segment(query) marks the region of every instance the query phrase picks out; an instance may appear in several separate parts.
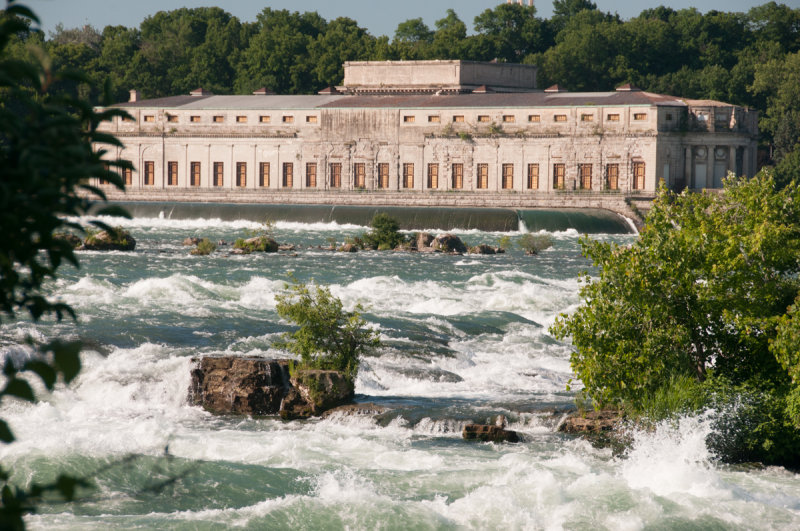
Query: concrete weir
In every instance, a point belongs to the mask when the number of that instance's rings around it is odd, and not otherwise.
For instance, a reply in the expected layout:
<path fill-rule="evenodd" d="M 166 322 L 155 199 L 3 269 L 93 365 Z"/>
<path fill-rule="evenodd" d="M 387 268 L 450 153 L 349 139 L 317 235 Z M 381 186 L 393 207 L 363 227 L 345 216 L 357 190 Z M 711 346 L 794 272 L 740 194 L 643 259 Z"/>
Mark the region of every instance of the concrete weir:
<path fill-rule="evenodd" d="M 401 227 L 406 230 L 432 230 L 473 229 L 504 232 L 522 230 L 533 232 L 541 230 L 556 231 L 574 229 L 582 233 L 598 233 L 621 234 L 634 232 L 631 225 L 624 217 L 611 211 L 598 208 L 540 208 L 528 209 L 461 207 L 438 207 L 358 205 L 225 203 L 174 202 L 164 201 L 113 201 L 125 209 L 134 217 L 161 217 L 169 219 L 194 219 L 198 218 L 217 219 L 227 221 L 241 219 L 256 221 L 283 221 L 352 224 L 367 226 L 376 213 L 386 213 L 398 220 Z"/>

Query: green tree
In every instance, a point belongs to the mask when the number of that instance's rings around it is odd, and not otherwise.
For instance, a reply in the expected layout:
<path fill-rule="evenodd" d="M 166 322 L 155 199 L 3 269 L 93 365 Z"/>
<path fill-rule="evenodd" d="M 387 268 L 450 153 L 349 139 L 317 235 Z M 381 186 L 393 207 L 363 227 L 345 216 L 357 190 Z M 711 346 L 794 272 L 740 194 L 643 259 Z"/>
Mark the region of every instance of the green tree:
<path fill-rule="evenodd" d="M 415 18 L 400 23 L 396 29 L 392 45 L 396 58 L 402 60 L 419 60 L 427 58 L 430 52 L 429 48 L 433 40 L 434 33 L 424 22 L 422 18 Z"/>
<path fill-rule="evenodd" d="M 769 348 L 769 339 L 775 335 L 773 319 L 783 315 L 798 293 L 800 266 L 800 189 L 793 185 L 775 192 L 772 176 L 761 174 L 751 181 L 728 180 L 722 196 L 685 193 L 677 197 L 661 189 L 639 239 L 629 247 L 584 240 L 582 249 L 598 268 L 596 281 L 587 276 L 580 294 L 585 303 L 573 315 L 560 317 L 552 329 L 559 338 L 571 337 L 576 349 L 571 359 L 572 366 L 597 404 L 635 403 L 648 393 L 655 391 L 672 375 L 687 375 L 703 382 L 709 371 L 736 384 L 759 379 L 785 384 L 786 377 Z"/>
<path fill-rule="evenodd" d="M 370 59 L 375 45 L 375 39 L 363 28 L 359 27 L 356 21 L 345 17 L 340 17 L 328 23 L 324 32 L 319 34 L 309 46 L 310 64 L 314 65 L 313 70 L 315 79 L 311 90 L 316 90 L 329 86 L 341 84 L 344 75 L 343 68 L 343 63 L 347 61 L 361 61 Z"/>
<path fill-rule="evenodd" d="M 237 62 L 235 88 L 237 92 L 248 93 L 260 87 L 265 86 L 279 94 L 309 93 L 321 88 L 313 74 L 314 65 L 310 62 L 310 49 L 314 41 L 326 30 L 327 22 L 315 12 L 300 13 L 266 8 L 258 15 L 253 34 L 250 38 L 247 48 L 242 51 Z M 324 78 L 329 74 L 322 72 Z"/>
<path fill-rule="evenodd" d="M 77 73 L 55 71 L 42 49 L 33 49 L 31 55 L 40 59 L 36 63 L 8 56 L 6 48 L 15 37 L 25 41 L 30 31 L 30 21 L 39 21 L 29 9 L 10 0 L 0 15 L 0 223 L 4 229 L 0 235 L 0 315 L 12 319 L 21 311 L 35 321 L 52 314 L 59 318 L 75 315 L 68 305 L 48 299 L 44 290 L 45 282 L 56 277 L 56 271 L 65 261 L 78 266 L 71 244 L 53 235 L 61 229 L 83 230 L 78 224 L 67 221 L 67 217 L 85 215 L 92 209 L 96 198 L 105 199 L 102 191 L 88 184 L 89 177 L 98 177 L 123 189 L 123 183 L 117 170 L 132 167 L 128 161 L 106 159 L 106 146 L 122 147 L 114 136 L 97 131 L 101 122 L 127 114 L 118 110 L 96 112 L 87 101 L 74 97 L 50 94 L 54 84 L 68 80 L 81 84 L 88 80 Z M 35 401 L 33 389 L 22 373 L 36 374 L 49 391 L 59 381 L 70 382 L 80 371 L 80 343 L 65 343 L 57 340 L 39 347 L 30 360 L 19 366 L 8 360 L 3 365 L 4 382 L 0 392 L 0 400 L 12 398 Z M 50 485 L 33 483 L 26 489 L 8 484 L 10 472 L 2 467 L 0 477 L 3 484 L 0 508 L 0 526 L 4 529 L 24 529 L 24 515 L 35 512 L 37 503 L 44 494 L 57 493 L 69 501 L 85 481 L 63 475 Z M 15 439 L 7 424 L 0 419 L 0 442 L 9 443 Z M 103 209 L 100 214 L 121 214 L 120 209 Z"/>
<path fill-rule="evenodd" d="M 359 357 L 372 351 L 380 346 L 378 331 L 368 327 L 366 321 L 361 317 L 362 307 L 358 304 L 352 312 L 344 310 L 341 300 L 332 295 L 329 288 L 322 286 L 310 286 L 291 276 L 292 284 L 286 286 L 286 292 L 275 296 L 277 303 L 276 309 L 279 315 L 299 327 L 295 332 L 285 334 L 284 338 L 276 346 L 287 350 L 300 357 L 299 369 L 311 369 L 334 370 L 342 372 L 352 383 L 356 380 L 359 364 Z"/>
<path fill-rule="evenodd" d="M 536 11 L 535 7 L 524 6 L 517 4 L 501 4 L 493 9 L 488 9 L 474 18 L 474 24 L 480 38 L 485 39 L 493 59 L 509 62 L 522 62 L 525 57 L 531 54 L 544 51 L 546 44 L 545 33 L 542 21 L 535 17 Z"/>

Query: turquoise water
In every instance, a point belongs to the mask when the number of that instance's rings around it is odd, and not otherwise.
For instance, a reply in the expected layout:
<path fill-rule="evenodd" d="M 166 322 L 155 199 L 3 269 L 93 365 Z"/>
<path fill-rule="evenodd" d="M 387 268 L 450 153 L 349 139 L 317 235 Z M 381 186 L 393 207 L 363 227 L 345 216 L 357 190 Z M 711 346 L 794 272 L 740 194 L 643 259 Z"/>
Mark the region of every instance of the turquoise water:
<path fill-rule="evenodd" d="M 546 331 L 557 315 L 578 305 L 578 273 L 588 268 L 575 231 L 551 232 L 556 245 L 533 258 L 516 251 L 496 256 L 454 256 L 384 252 L 340 254 L 316 248 L 366 230 L 361 226 L 278 222 L 277 240 L 299 245 L 296 254 L 194 257 L 180 244 L 187 235 L 230 241 L 259 225 L 247 221 L 140 219 L 123 222 L 139 242 L 135 253 L 80 253 L 81 269 L 64 268 L 51 290 L 78 311 L 78 323 L 5 323 L 0 330 L 0 347 L 6 356 L 25 357 L 24 338 L 81 338 L 87 343 L 82 374 L 68 387 L 61 386 L 37 404 L 5 402 L 0 412 L 20 439 L 0 449 L 3 464 L 13 469 L 15 482 L 44 481 L 62 472 L 92 477 L 96 486 L 76 503 L 47 502 L 27 521 L 32 529 L 571 529 L 795 529 L 800 527 L 800 480 L 780 468 L 761 469 L 718 465 L 705 447 L 708 419 L 691 417 L 649 433 L 634 433 L 634 447 L 623 457 L 555 432 L 558 422 L 571 407 L 569 345 L 555 341 Z M 343 417 L 288 423 L 275 418 L 216 417 L 186 403 L 192 357 L 207 354 L 286 356 L 270 346 L 289 327 L 276 316 L 274 296 L 282 290 L 289 270 L 301 280 L 325 283 L 349 308 L 362 303 L 367 321 L 379 331 L 384 345 L 378 353 L 363 360 L 356 387 L 356 400 L 384 405 L 390 410 L 379 418 Z M 487 421 L 501 412 L 524 439 L 517 445 L 471 444 L 460 440 L 461 427 L 468 422 Z M 495 243 L 507 232 L 454 231 L 470 244 Z M 635 236 L 596 236 L 625 243 Z"/>

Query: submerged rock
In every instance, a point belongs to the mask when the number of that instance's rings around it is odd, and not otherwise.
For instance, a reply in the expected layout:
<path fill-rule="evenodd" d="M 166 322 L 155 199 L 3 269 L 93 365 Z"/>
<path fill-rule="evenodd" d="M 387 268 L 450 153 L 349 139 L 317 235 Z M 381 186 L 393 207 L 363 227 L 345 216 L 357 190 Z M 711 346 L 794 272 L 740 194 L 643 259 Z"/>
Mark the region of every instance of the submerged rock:
<path fill-rule="evenodd" d="M 372 403 L 361 403 L 357 404 L 349 404 L 336 407 L 326 411 L 322 414 L 322 418 L 325 419 L 334 416 L 353 416 L 357 417 L 382 415 L 390 410 L 388 408 Z"/>
<path fill-rule="evenodd" d="M 489 425 L 469 424 L 463 427 L 462 436 L 464 440 L 478 440 L 484 442 L 506 442 L 515 443 L 520 441 L 518 434 L 514 431 L 505 429 L 497 425 Z"/>
<path fill-rule="evenodd" d="M 107 231 L 103 231 L 87 236 L 80 249 L 85 250 L 108 250 L 131 251 L 135 249 L 136 241 L 129 232 L 119 227 Z"/>

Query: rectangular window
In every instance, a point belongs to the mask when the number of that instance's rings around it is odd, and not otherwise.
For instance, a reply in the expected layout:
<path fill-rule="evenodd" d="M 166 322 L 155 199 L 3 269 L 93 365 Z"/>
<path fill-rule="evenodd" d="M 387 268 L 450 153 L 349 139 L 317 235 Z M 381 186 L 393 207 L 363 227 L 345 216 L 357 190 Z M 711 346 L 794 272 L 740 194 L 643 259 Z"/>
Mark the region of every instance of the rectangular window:
<path fill-rule="evenodd" d="M 514 123 L 515 121 L 515 116 L 513 115 L 503 115 L 502 117 L 502 121 L 505 123 Z"/>
<path fill-rule="evenodd" d="M 541 121 L 540 115 L 530 115 L 529 114 L 528 119 L 529 122 L 538 123 Z"/>
<path fill-rule="evenodd" d="M 261 162 L 259 166 L 259 187 L 269 187 L 270 183 L 270 162 Z"/>
<path fill-rule="evenodd" d="M 403 163 L 403 188 L 407 188 L 409 189 L 414 187 L 414 163 Z"/>
<path fill-rule="evenodd" d="M 283 173 L 282 186 L 285 188 L 293 188 L 293 163 L 285 162 L 283 165 Z"/>
<path fill-rule="evenodd" d="M 199 187 L 201 178 L 201 163 L 196 161 L 190 162 L 190 186 L 195 187 Z"/>
<path fill-rule="evenodd" d="M 580 189 L 585 190 L 592 190 L 592 164 L 578 164 L 578 170 L 580 181 Z"/>
<path fill-rule="evenodd" d="M 198 123 L 201 121 L 201 117 L 197 115 L 194 115 L 190 116 L 190 122 L 194 123 Z"/>
<path fill-rule="evenodd" d="M 608 114 L 607 117 L 607 121 L 612 122 L 619 122 L 620 120 L 620 115 L 615 113 L 616 114 Z"/>
<path fill-rule="evenodd" d="M 452 189 L 463 189 L 463 163 L 453 163 L 452 166 Z"/>
<path fill-rule="evenodd" d="M 145 161 L 144 166 L 144 185 L 150 186 L 154 185 L 154 161 Z"/>
<path fill-rule="evenodd" d="M 132 169 L 130 168 L 123 168 L 122 171 L 122 175 L 123 181 L 126 186 L 128 186 L 132 185 Z"/>
<path fill-rule="evenodd" d="M 282 122 L 285 123 L 290 124 L 294 123 L 294 117 L 292 116 L 283 116 L 282 118 Z"/>
<path fill-rule="evenodd" d="M 429 163 L 427 167 L 428 170 L 427 175 L 427 187 L 430 189 L 438 189 L 439 165 L 435 163 Z"/>
<path fill-rule="evenodd" d="M 389 163 L 378 163 L 378 180 L 377 187 L 383 189 L 389 189 Z"/>
<path fill-rule="evenodd" d="M 532 190 L 539 189 L 539 163 L 529 163 L 527 173 L 527 188 Z"/>
<path fill-rule="evenodd" d="M 122 116 L 122 121 L 125 122 L 135 122 L 134 118 L 129 116 L 124 116 L 123 118 Z"/>
<path fill-rule="evenodd" d="M 154 115 L 145 115 L 144 117 L 144 121 L 150 123 L 154 122 L 155 120 L 155 119 Z"/>
<path fill-rule="evenodd" d="M 567 120 L 567 115 L 563 114 L 558 114 L 554 116 L 554 121 L 557 122 L 566 122 Z"/>
<path fill-rule="evenodd" d="M 310 116 L 306 116 L 306 122 L 309 123 L 317 123 L 318 121 L 318 117 L 314 115 L 308 115 Z"/>
<path fill-rule="evenodd" d="M 271 117 L 266 115 L 263 115 L 259 116 L 259 122 L 262 123 L 270 123 L 271 121 Z"/>
<path fill-rule="evenodd" d="M 216 123 L 223 123 L 224 121 L 224 116 L 218 115 L 214 116 L 213 117 L 213 122 Z"/>
<path fill-rule="evenodd" d="M 177 123 L 178 121 L 178 116 L 176 115 L 168 115 L 167 120 L 171 123 Z"/>
<path fill-rule="evenodd" d="M 502 164 L 502 189 L 513 189 L 513 177 L 514 169 L 513 164 Z"/>
<path fill-rule="evenodd" d="M 177 186 L 178 182 L 178 161 L 168 161 L 168 175 L 167 186 Z"/>
<path fill-rule="evenodd" d="M 247 166 L 246 162 L 236 162 L 236 187 L 246 187 Z"/>
<path fill-rule="evenodd" d="M 342 163 L 332 163 L 329 165 L 330 173 L 330 188 L 341 188 Z"/>
<path fill-rule="evenodd" d="M 559 190 L 565 189 L 565 164 L 561 163 L 557 163 L 553 165 L 553 188 Z"/>
<path fill-rule="evenodd" d="M 668 121 L 672 121 L 673 119 L 673 115 L 671 113 L 667 113 L 665 118 L 667 122 Z"/>
<path fill-rule="evenodd" d="M 478 122 L 482 123 L 486 123 L 490 122 L 490 116 L 486 115 L 479 115 L 478 118 Z"/>
<path fill-rule="evenodd" d="M 465 119 L 464 115 L 454 115 L 453 118 L 453 122 L 456 123 L 462 123 L 466 120 Z"/>
<path fill-rule="evenodd" d="M 306 163 L 306 180 L 305 184 L 307 188 L 317 188 L 317 163 Z"/>
<path fill-rule="evenodd" d="M 428 122 L 431 123 L 440 123 L 441 119 L 439 115 L 429 115 L 428 118 Z"/>
<path fill-rule="evenodd" d="M 581 121 L 584 122 L 592 122 L 594 118 L 594 115 L 590 114 L 582 114 L 581 117 Z"/>
<path fill-rule="evenodd" d="M 213 187 L 223 187 L 223 182 L 224 162 L 213 162 Z"/>
<path fill-rule="evenodd" d="M 354 188 L 363 189 L 366 187 L 366 167 L 365 163 L 354 163 Z"/>
<path fill-rule="evenodd" d="M 647 119 L 647 114 L 645 113 L 635 113 L 634 116 L 634 120 L 637 121 L 643 121 Z"/>
<path fill-rule="evenodd" d="M 633 186 L 635 190 L 643 190 L 645 187 L 645 162 L 633 162 Z"/>
<path fill-rule="evenodd" d="M 488 189 L 488 164 L 484 163 L 477 164 L 477 182 L 476 184 L 478 189 Z"/>
<path fill-rule="evenodd" d="M 236 122 L 239 123 L 247 123 L 247 116 L 243 116 L 241 115 L 236 117 Z"/>
<path fill-rule="evenodd" d="M 415 121 L 415 116 L 407 115 L 405 116 L 403 116 L 403 122 L 406 123 L 414 123 Z"/>
<path fill-rule="evenodd" d="M 619 164 L 614 163 L 612 164 L 607 164 L 606 169 L 606 188 L 609 190 L 619 190 Z"/>

